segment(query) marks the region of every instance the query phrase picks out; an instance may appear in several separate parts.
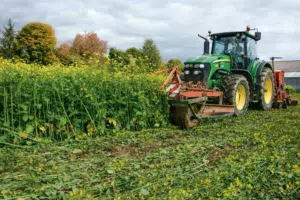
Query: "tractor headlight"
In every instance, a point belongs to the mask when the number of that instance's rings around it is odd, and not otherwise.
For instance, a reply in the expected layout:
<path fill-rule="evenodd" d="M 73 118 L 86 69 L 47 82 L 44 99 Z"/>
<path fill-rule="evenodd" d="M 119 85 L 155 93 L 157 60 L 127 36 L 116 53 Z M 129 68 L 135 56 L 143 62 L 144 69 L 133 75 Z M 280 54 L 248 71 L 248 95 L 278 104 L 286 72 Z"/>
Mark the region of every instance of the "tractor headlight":
<path fill-rule="evenodd" d="M 193 73 L 194 75 L 198 75 L 202 72 L 200 71 L 196 70 L 198 71 L 194 71 Z"/>
<path fill-rule="evenodd" d="M 204 68 L 206 66 L 204 64 L 200 64 L 200 68 Z"/>
<path fill-rule="evenodd" d="M 200 65 L 199 64 L 195 64 L 194 67 L 195 68 L 200 68 Z"/>
<path fill-rule="evenodd" d="M 186 75 L 189 75 L 191 73 L 189 72 L 191 71 L 188 70 L 184 71 L 185 76 Z"/>
<path fill-rule="evenodd" d="M 186 68 L 189 68 L 189 65 L 187 64 L 186 63 L 184 67 Z"/>

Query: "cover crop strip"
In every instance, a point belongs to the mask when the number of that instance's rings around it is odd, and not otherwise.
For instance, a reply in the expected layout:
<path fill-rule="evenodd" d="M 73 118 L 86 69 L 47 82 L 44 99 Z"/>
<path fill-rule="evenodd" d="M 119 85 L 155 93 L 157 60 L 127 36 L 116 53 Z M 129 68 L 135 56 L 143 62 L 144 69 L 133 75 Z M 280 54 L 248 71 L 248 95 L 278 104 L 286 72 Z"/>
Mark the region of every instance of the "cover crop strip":
<path fill-rule="evenodd" d="M 4 60 L 0 60 L 0 122 L 2 126 L 0 131 L 2 135 L 11 135 L 10 140 L 21 138 L 37 140 L 41 138 L 48 137 L 54 140 L 62 140 L 68 137 L 85 137 L 86 135 L 101 134 L 103 135 L 111 130 L 139 130 L 156 126 L 165 126 L 168 120 L 168 109 L 167 98 L 163 93 L 159 92 L 160 84 L 160 78 L 151 76 L 144 74 L 138 74 L 130 75 L 122 73 L 111 73 L 106 69 L 93 68 L 85 66 L 80 67 L 64 68 L 60 66 L 54 66 L 42 67 L 35 65 L 29 65 L 21 63 L 12 63 Z"/>

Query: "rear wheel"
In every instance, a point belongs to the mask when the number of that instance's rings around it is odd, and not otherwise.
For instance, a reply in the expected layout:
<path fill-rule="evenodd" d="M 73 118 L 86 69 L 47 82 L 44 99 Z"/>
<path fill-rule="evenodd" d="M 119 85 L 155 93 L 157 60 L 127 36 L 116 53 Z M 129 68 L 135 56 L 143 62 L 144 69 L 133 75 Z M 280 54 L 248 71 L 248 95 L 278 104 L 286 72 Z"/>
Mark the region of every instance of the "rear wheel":
<path fill-rule="evenodd" d="M 240 75 L 234 74 L 230 76 L 225 78 L 223 82 L 223 86 L 224 100 L 225 103 L 230 105 L 234 105 L 234 115 L 236 116 L 240 116 L 245 114 L 249 105 L 250 94 L 249 87 L 247 79 L 244 76 Z"/>
<path fill-rule="evenodd" d="M 272 70 L 268 68 L 264 68 L 262 72 L 260 77 L 259 92 L 259 103 L 260 107 L 264 110 L 267 110 L 272 108 L 275 90 L 274 85 L 274 79 Z"/>

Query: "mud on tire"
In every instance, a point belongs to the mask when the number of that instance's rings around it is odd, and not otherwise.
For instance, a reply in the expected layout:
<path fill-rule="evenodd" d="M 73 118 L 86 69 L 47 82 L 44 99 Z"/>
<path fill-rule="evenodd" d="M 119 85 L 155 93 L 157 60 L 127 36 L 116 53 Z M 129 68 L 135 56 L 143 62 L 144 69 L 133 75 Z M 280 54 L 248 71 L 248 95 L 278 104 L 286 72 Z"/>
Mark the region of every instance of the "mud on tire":
<path fill-rule="evenodd" d="M 275 95 L 274 78 L 272 70 L 268 68 L 264 68 L 261 73 L 259 83 L 259 107 L 263 109 L 263 110 L 267 110 L 272 108 L 274 96 Z M 272 85 L 272 90 L 271 99 L 270 101 L 264 97 L 266 97 L 265 93 L 266 91 L 265 85 L 266 87 L 266 81 L 270 78 Z"/>
<path fill-rule="evenodd" d="M 223 80 L 222 90 L 223 92 L 224 97 L 223 98 L 225 104 L 233 105 L 235 106 L 234 113 L 235 116 L 240 116 L 245 114 L 247 110 L 249 105 L 250 95 L 249 85 L 247 80 L 244 76 L 236 74 L 232 74 L 234 75 L 224 77 Z M 237 105 L 238 102 L 236 102 L 237 98 L 236 96 L 237 96 L 238 89 L 240 85 L 243 86 L 245 93 L 245 101 L 242 107 Z"/>

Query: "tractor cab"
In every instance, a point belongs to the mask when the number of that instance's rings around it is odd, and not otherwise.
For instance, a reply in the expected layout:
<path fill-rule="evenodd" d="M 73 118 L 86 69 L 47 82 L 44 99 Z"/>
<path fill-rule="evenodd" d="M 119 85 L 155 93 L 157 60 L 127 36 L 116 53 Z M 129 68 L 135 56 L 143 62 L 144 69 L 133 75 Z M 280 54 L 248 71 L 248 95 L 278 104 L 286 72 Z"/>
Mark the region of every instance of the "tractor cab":
<path fill-rule="evenodd" d="M 223 76 L 219 74 L 228 74 L 235 70 L 241 70 L 250 72 L 253 66 L 259 62 L 257 57 L 256 46 L 256 42 L 261 39 L 261 33 L 256 31 L 254 35 L 249 32 L 254 29 L 247 27 L 246 31 L 227 32 L 211 34 L 210 30 L 208 35 L 212 42 L 212 47 L 210 52 L 210 43 L 209 39 L 198 34 L 200 38 L 204 39 L 204 51 L 203 55 L 193 58 L 188 59 L 184 63 L 184 78 L 185 82 L 191 82 L 191 81 L 195 84 L 198 82 L 207 82 L 209 88 L 219 88 L 214 81 L 217 76 Z"/>
<path fill-rule="evenodd" d="M 234 32 L 230 32 L 211 34 L 209 38 L 213 41 L 212 46 L 211 54 L 216 55 L 229 55 L 231 59 L 231 65 L 232 69 L 243 69 L 248 70 L 250 66 L 252 66 L 254 62 L 257 58 L 256 45 L 256 41 L 260 40 L 261 36 L 259 32 L 256 32 L 255 35 L 250 34 L 248 30 L 246 31 Z"/>

